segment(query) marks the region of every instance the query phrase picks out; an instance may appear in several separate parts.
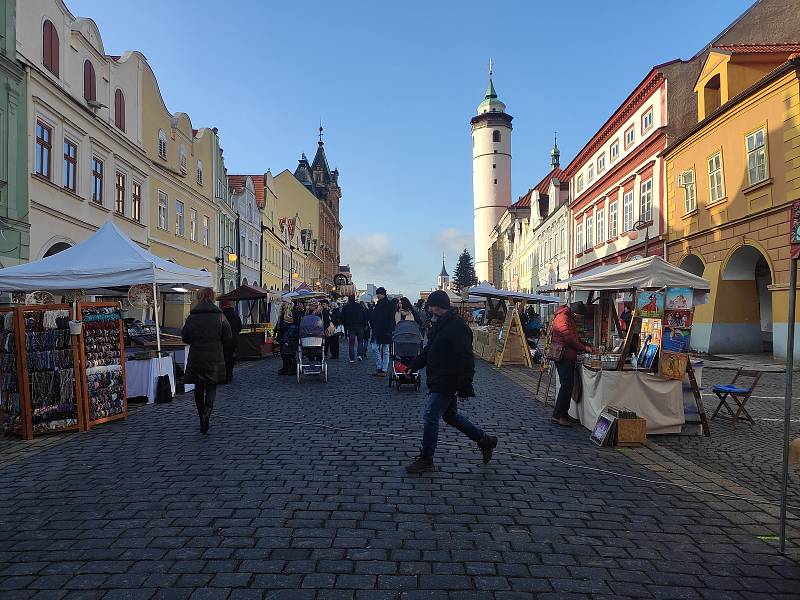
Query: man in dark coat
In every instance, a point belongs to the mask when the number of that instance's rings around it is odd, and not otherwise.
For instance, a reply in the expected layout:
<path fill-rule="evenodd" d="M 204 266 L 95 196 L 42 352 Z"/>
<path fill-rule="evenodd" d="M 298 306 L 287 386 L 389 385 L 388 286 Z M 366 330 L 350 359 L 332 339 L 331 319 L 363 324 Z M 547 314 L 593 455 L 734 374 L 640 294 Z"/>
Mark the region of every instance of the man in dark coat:
<path fill-rule="evenodd" d="M 350 363 L 354 363 L 356 359 L 360 361 L 362 360 L 361 350 L 363 345 L 364 331 L 366 324 L 366 317 L 364 309 L 356 300 L 355 295 L 350 294 L 348 301 L 342 309 L 342 323 L 347 331 L 349 344 L 349 355 Z"/>
<path fill-rule="evenodd" d="M 232 343 L 233 338 L 230 325 L 220 309 L 214 304 L 215 296 L 214 289 L 204 288 L 198 292 L 198 303 L 191 311 L 182 330 L 182 339 L 190 348 L 184 377 L 184 381 L 195 385 L 194 395 L 200 421 L 201 433 L 207 433 L 216 392 L 216 386 L 226 380 L 226 367 L 224 357 L 224 348 Z"/>
<path fill-rule="evenodd" d="M 375 376 L 386 376 L 389 365 L 389 346 L 391 342 L 395 319 L 394 311 L 391 303 L 386 296 L 386 290 L 383 286 L 376 289 L 376 296 L 378 300 L 373 311 L 372 320 L 372 328 L 376 346 L 376 369 Z"/>
<path fill-rule="evenodd" d="M 472 332 L 464 321 L 450 305 L 449 297 L 445 291 L 437 290 L 428 297 L 427 306 L 434 320 L 427 345 L 410 367 L 412 372 L 426 367 L 426 380 L 429 392 L 423 416 L 424 430 L 420 455 L 405 469 L 410 473 L 419 473 L 435 470 L 433 459 L 438 439 L 439 419 L 459 430 L 477 444 L 482 453 L 484 463 L 488 463 L 498 442 L 497 437 L 488 435 L 458 412 L 458 398 L 474 397 L 473 379 L 475 368 L 472 346 Z"/>
<path fill-rule="evenodd" d="M 228 345 L 224 348 L 224 354 L 226 369 L 226 379 L 225 383 L 229 383 L 232 381 L 235 358 L 238 341 L 238 336 L 242 329 L 242 322 L 240 317 L 231 301 L 222 301 L 220 304 L 222 311 L 228 322 L 232 332 L 232 343 Z"/>

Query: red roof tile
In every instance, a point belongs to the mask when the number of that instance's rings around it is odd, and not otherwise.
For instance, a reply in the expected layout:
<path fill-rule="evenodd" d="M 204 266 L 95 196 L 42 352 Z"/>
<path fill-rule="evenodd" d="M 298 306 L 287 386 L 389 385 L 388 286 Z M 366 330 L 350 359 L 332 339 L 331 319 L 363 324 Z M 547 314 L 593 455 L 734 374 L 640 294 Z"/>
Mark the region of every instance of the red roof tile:
<path fill-rule="evenodd" d="M 561 178 L 563 171 L 561 168 L 557 167 L 553 169 L 533 188 L 541 194 L 546 194 L 549 188 L 551 179 L 555 177 Z"/>
<path fill-rule="evenodd" d="M 745 44 L 715 45 L 711 47 L 716 50 L 727 51 L 733 53 L 777 53 L 781 54 L 786 53 L 800 52 L 800 43 L 783 43 L 779 44 Z"/>
<path fill-rule="evenodd" d="M 522 196 L 515 202 L 509 208 L 523 208 L 531 206 L 531 197 L 534 189 L 530 189 L 526 194 Z"/>
<path fill-rule="evenodd" d="M 254 187 L 256 203 L 259 207 L 263 209 L 265 205 L 265 188 L 264 175 L 232 175 L 228 174 L 228 185 L 230 190 L 235 193 L 240 193 L 244 190 L 246 177 L 251 177 Z"/>

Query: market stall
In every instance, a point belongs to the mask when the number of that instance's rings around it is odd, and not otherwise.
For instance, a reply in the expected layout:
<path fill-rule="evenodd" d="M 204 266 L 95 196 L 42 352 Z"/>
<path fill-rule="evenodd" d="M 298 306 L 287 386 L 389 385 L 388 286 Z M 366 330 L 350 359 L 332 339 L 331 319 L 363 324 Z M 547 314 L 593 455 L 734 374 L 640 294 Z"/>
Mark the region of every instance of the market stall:
<path fill-rule="evenodd" d="M 473 326 L 473 348 L 474 354 L 500 367 L 504 365 L 517 365 L 532 366 L 531 355 L 519 316 L 528 304 L 558 303 L 558 297 L 531 293 L 519 292 L 497 289 L 485 282 L 469 289 L 469 296 L 486 299 L 486 308 L 482 322 Z"/>
<path fill-rule="evenodd" d="M 708 434 L 708 427 L 692 362 L 689 358 L 689 345 L 694 306 L 705 302 L 710 283 L 655 256 L 616 265 L 554 284 L 552 291 L 569 291 L 575 300 L 581 297 L 583 308 L 576 315 L 578 334 L 586 343 L 599 349 L 597 355 L 584 355 L 578 366 L 582 401 L 572 404 L 570 413 L 592 430 L 610 407 L 627 410 L 646 420 L 647 434 L 681 433 L 687 420 L 684 404 L 684 386 L 695 400 L 696 412 L 704 433 Z M 628 302 L 633 311 L 629 326 L 623 330 L 618 309 L 622 302 Z"/>
<path fill-rule="evenodd" d="M 280 295 L 253 285 L 243 285 L 219 297 L 220 301 L 247 302 L 247 313 L 244 320 L 250 322 L 244 325 L 238 337 L 237 344 L 237 357 L 241 360 L 248 360 L 259 359 L 272 354 L 272 344 L 266 341 L 271 338 L 270 332 L 274 323 L 270 322 L 269 316 L 267 322 L 254 322 L 254 309 L 256 316 L 261 314 L 272 315 L 272 310 L 268 304 L 281 301 Z M 266 306 L 257 307 L 256 303 L 261 304 L 267 303 Z"/>
<path fill-rule="evenodd" d="M 77 302 L 54 306 L 19 306 L 3 309 L 2 350 L 0 354 L 0 373 L 2 380 L 4 429 L 28 438 L 39 432 L 89 428 L 94 425 L 127 416 L 126 365 L 125 339 L 120 302 Z M 143 286 L 151 289 L 155 323 L 156 369 L 160 375 L 170 375 L 173 370 L 160 362 L 161 336 L 158 318 L 158 286 L 209 287 L 214 284 L 211 273 L 186 268 L 151 254 L 129 239 L 110 220 L 87 240 L 58 254 L 37 261 L 0 270 L 0 290 L 10 292 L 28 292 L 48 290 L 58 292 L 72 291 L 75 298 L 94 295 L 93 291 Z M 44 421 L 39 418 L 50 414 Z"/>

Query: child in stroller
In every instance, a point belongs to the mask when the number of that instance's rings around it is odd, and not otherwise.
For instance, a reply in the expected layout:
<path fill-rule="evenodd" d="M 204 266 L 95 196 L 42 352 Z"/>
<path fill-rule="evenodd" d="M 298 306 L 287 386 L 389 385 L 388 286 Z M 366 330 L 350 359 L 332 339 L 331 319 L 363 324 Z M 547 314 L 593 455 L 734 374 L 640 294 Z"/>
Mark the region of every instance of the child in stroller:
<path fill-rule="evenodd" d="M 317 375 L 322 374 L 325 381 L 327 381 L 327 365 L 325 359 L 324 343 L 325 333 L 321 314 L 322 310 L 320 305 L 311 305 L 300 323 L 299 334 L 300 341 L 297 353 L 297 380 L 300 384 L 301 375 Z"/>
<path fill-rule="evenodd" d="M 419 326 L 414 320 L 406 319 L 398 322 L 394 329 L 390 351 L 391 367 L 389 382 L 390 388 L 394 382 L 398 390 L 404 385 L 414 385 L 416 390 L 420 390 L 420 374 L 409 372 L 409 367 L 421 350 L 422 334 Z"/>

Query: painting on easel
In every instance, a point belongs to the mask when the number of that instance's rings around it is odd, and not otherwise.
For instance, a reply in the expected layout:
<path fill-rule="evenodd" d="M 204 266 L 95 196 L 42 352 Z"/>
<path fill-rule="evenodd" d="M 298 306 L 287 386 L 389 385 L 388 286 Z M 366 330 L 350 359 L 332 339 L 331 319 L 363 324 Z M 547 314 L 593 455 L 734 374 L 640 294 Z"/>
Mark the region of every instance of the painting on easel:
<path fill-rule="evenodd" d="M 640 291 L 637 295 L 636 311 L 637 315 L 643 318 L 655 318 L 662 319 L 664 314 L 665 297 L 663 291 Z"/>

